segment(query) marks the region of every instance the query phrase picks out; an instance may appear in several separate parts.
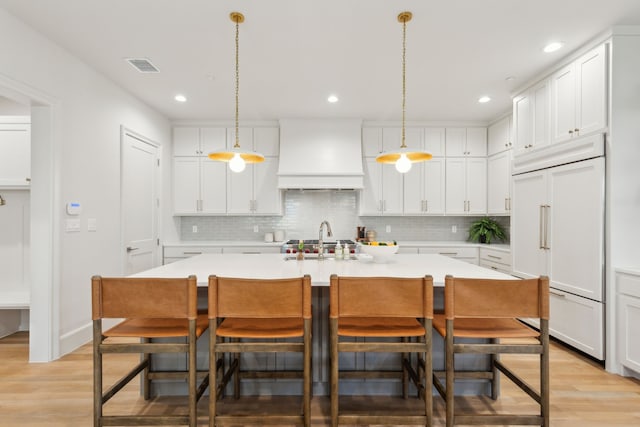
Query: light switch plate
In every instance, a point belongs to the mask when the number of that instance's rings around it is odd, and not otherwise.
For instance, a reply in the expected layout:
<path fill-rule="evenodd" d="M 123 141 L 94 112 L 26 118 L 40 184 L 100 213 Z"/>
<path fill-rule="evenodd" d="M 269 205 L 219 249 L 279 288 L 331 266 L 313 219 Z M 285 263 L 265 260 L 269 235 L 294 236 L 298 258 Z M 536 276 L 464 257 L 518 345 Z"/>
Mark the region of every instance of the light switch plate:
<path fill-rule="evenodd" d="M 97 219 L 95 218 L 89 218 L 87 221 L 87 231 L 93 232 L 97 231 Z"/>
<path fill-rule="evenodd" d="M 79 232 L 80 230 L 80 219 L 74 218 L 72 219 L 66 219 L 65 222 L 65 231 L 68 232 Z"/>

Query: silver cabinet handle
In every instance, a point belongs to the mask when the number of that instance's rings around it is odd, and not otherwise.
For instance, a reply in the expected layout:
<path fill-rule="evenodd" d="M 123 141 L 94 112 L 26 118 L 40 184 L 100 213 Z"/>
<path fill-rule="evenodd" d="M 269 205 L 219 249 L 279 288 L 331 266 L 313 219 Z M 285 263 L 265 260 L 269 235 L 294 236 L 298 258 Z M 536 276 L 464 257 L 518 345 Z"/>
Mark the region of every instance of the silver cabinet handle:
<path fill-rule="evenodd" d="M 454 257 L 458 255 L 458 253 L 456 252 L 440 252 L 437 254 L 445 256 L 452 256 Z"/>
<path fill-rule="evenodd" d="M 545 249 L 549 250 L 550 249 L 549 242 L 549 234 L 550 232 L 549 228 L 550 216 L 550 210 L 551 206 L 549 205 L 545 205 L 545 239 L 544 243 Z"/>
<path fill-rule="evenodd" d="M 127 246 L 129 247 L 126 247 L 126 251 L 129 252 L 131 252 L 135 250 L 136 250 L 140 249 L 136 247 Z"/>
<path fill-rule="evenodd" d="M 551 294 L 565 299 L 566 295 L 567 294 L 559 292 L 555 291 L 552 289 L 550 289 L 549 292 Z"/>
<path fill-rule="evenodd" d="M 487 254 L 487 257 L 499 260 L 503 259 L 501 257 L 489 254 Z"/>
<path fill-rule="evenodd" d="M 428 212 L 428 200 L 425 200 L 424 203 L 425 207 L 424 211 L 427 212 Z"/>
<path fill-rule="evenodd" d="M 540 205 L 539 208 L 539 249 L 544 249 L 543 238 L 544 218 L 544 205 Z"/>
<path fill-rule="evenodd" d="M 198 255 L 203 253 L 200 251 L 183 251 L 183 254 L 186 255 Z"/>

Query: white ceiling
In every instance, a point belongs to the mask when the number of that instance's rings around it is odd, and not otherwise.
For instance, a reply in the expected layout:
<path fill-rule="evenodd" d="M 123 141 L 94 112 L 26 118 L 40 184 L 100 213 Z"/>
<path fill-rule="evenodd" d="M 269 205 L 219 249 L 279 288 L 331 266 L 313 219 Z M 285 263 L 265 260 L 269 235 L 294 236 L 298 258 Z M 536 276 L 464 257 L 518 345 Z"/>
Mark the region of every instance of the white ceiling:
<path fill-rule="evenodd" d="M 316 117 L 341 117 L 371 120 L 399 120 L 401 116 L 401 24 L 396 20 L 399 12 L 409 9 L 414 17 L 407 25 L 407 121 L 489 121 L 509 110 L 513 90 L 611 26 L 640 24 L 640 0 L 261 0 L 0 0 L 0 6 L 83 60 L 172 120 L 232 120 L 234 112 L 234 27 L 228 13 L 238 10 L 247 18 L 240 26 L 240 120 Z M 123 60 L 130 57 L 147 57 L 162 71 L 158 74 L 141 74 Z M 552 40 L 563 40 L 565 48 L 553 54 L 542 53 L 542 47 Z M 180 105 L 172 99 L 178 92 L 186 95 L 189 101 Z M 482 95 L 490 95 L 494 101 L 483 105 L 476 101 Z M 333 93 L 341 99 L 337 104 L 327 104 L 326 97 Z"/>

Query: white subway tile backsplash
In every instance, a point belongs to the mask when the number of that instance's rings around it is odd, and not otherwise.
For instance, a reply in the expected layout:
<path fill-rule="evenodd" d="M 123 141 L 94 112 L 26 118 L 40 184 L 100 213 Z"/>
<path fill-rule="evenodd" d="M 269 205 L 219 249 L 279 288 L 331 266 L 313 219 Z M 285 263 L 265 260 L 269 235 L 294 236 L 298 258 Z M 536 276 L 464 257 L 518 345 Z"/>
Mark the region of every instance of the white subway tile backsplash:
<path fill-rule="evenodd" d="M 276 230 L 285 230 L 285 239 L 314 239 L 318 237 L 319 224 L 326 219 L 331 224 L 334 239 L 355 239 L 356 226 L 364 226 L 369 230 L 376 230 L 378 238 L 382 240 L 417 241 L 466 241 L 468 236 L 468 227 L 477 217 L 432 216 L 428 217 L 414 216 L 358 217 L 357 191 L 319 190 L 290 190 L 284 192 L 284 216 L 205 216 L 192 217 L 186 216 L 180 218 L 180 235 L 182 240 L 263 240 L 264 233 Z M 510 229 L 510 217 L 496 217 L 506 230 Z M 454 225 L 458 228 L 456 233 L 451 232 Z M 193 233 L 193 226 L 197 226 L 198 233 Z M 257 224 L 259 232 L 253 232 Z M 389 225 L 391 233 L 385 232 Z"/>

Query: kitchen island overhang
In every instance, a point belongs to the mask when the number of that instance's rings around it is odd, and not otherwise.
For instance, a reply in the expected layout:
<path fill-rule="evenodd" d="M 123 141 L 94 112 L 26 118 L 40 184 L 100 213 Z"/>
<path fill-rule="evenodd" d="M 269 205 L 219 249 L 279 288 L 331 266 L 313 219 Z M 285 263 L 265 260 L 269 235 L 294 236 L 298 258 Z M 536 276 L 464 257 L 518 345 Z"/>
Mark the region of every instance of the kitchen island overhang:
<path fill-rule="evenodd" d="M 163 278 L 196 276 L 200 291 L 199 308 L 206 309 L 208 279 L 209 275 L 268 279 L 298 277 L 309 274 L 312 282 L 312 346 L 313 350 L 312 380 L 313 396 L 328 395 L 330 390 L 328 318 L 329 312 L 329 284 L 331 275 L 367 277 L 420 277 L 431 275 L 434 281 L 434 308 L 441 311 L 444 306 L 444 280 L 446 275 L 504 280 L 514 279 L 513 276 L 437 254 L 395 254 L 390 262 L 381 264 L 354 260 L 316 259 L 286 260 L 286 254 L 203 254 L 135 274 L 130 277 L 152 277 Z M 385 378 L 378 380 L 340 379 L 340 395 L 376 394 L 381 395 L 399 395 L 402 391 L 401 380 Z M 296 379 L 288 380 L 242 379 L 242 395 L 300 395 L 302 391 L 301 381 Z M 250 369 L 265 370 L 301 370 L 302 358 L 297 355 L 272 353 L 244 359 L 242 364 Z M 368 366 L 375 370 L 397 370 L 399 365 L 398 355 L 391 355 L 383 353 L 355 354 L 348 361 L 346 355 L 341 355 L 341 365 L 346 368 Z M 456 385 L 456 394 L 478 395 L 490 393 L 489 382 L 468 381 Z M 485 355 L 466 355 L 456 362 L 457 366 L 471 370 L 488 369 L 489 357 Z M 175 382 L 156 382 L 152 387 L 152 393 L 159 395 L 187 394 L 185 386 Z M 438 334 L 433 335 L 433 370 L 444 371 L 444 342 Z M 204 336 L 198 342 L 199 365 L 207 366 L 208 337 Z M 163 360 L 156 358 L 156 362 L 169 368 L 176 363 L 175 359 Z"/>

